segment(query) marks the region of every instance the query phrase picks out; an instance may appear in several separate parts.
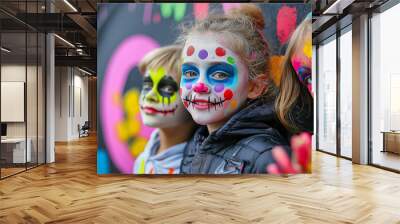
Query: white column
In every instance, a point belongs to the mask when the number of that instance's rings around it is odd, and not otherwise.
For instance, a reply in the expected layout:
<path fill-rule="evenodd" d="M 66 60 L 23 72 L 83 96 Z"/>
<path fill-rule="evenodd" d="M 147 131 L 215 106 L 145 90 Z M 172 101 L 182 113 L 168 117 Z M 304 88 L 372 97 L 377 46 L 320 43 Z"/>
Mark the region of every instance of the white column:
<path fill-rule="evenodd" d="M 55 162 L 55 147 L 54 143 L 55 129 L 55 45 L 54 34 L 50 33 L 46 35 L 46 97 L 46 163 L 50 163 Z M 51 1 L 47 1 L 46 8 L 47 6 L 47 12 L 54 12 L 54 6 Z"/>
<path fill-rule="evenodd" d="M 352 102 L 352 159 L 354 163 L 361 164 L 368 164 L 368 38 L 368 15 L 361 15 L 360 17 L 353 19 L 352 30 L 353 34 L 352 35 L 352 70 L 353 74 L 352 81 L 352 93 L 353 97 Z"/>
<path fill-rule="evenodd" d="M 54 144 L 55 128 L 55 52 L 54 34 L 47 34 L 46 39 L 47 50 L 46 54 L 47 60 L 47 75 L 46 79 L 47 85 L 47 93 L 46 91 L 47 99 L 47 105 L 46 112 L 47 116 L 46 119 L 47 123 L 46 130 L 46 141 L 47 145 L 46 152 L 46 163 L 51 163 L 55 161 L 55 148 Z"/>

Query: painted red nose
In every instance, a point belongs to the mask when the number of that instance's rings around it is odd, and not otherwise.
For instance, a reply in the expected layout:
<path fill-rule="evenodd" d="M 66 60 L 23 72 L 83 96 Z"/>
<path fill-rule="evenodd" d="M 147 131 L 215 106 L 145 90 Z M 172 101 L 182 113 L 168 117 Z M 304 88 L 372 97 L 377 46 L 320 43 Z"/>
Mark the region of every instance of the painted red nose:
<path fill-rule="evenodd" d="M 209 91 L 209 90 L 208 86 L 203 83 L 199 83 L 194 86 L 194 91 L 198 93 L 208 93 Z"/>

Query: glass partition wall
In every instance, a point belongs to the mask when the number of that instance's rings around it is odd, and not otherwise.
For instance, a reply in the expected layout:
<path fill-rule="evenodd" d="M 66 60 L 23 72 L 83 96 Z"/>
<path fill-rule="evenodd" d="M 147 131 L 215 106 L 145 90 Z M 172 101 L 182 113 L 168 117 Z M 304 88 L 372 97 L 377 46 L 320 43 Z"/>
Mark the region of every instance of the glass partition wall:
<path fill-rule="evenodd" d="M 399 40 L 400 34 L 397 29 L 393 29 L 400 20 L 400 4 L 395 1 L 389 1 L 370 13 L 369 20 L 369 32 L 364 34 L 369 41 L 368 50 L 369 54 L 368 61 L 368 141 L 368 164 L 400 173 L 400 101 L 398 97 L 400 93 L 400 68 L 398 64 L 398 57 L 400 50 Z M 320 43 L 316 43 L 316 79 L 317 95 L 316 93 L 317 127 L 316 148 L 320 151 L 331 153 L 348 159 L 352 159 L 352 62 L 352 43 L 359 40 L 352 37 L 352 24 L 336 32 L 336 36 L 328 38 Z"/>
<path fill-rule="evenodd" d="M 40 32 L 34 28 L 20 21 L 4 11 L 0 11 L 0 44 L 1 48 L 0 65 L 1 96 L 0 99 L 1 142 L 0 147 L 0 178 L 2 179 L 15 174 L 45 163 L 45 68 L 45 34 Z M 39 12 L 39 1 L 32 2 L 20 1 L 17 6 L 24 12 L 33 13 Z"/>
<path fill-rule="evenodd" d="M 400 50 L 399 40 L 400 34 L 397 29 L 392 28 L 397 27 L 400 20 L 400 3 L 385 11 L 373 15 L 371 19 L 371 53 L 370 104 L 370 138 L 371 142 L 370 149 L 370 163 L 377 166 L 400 172 L 400 101 L 399 97 L 400 93 L 400 70 L 398 57 Z"/>
<path fill-rule="evenodd" d="M 340 88 L 340 105 L 339 109 L 340 113 L 340 155 L 347 158 L 352 159 L 352 32 L 351 25 L 341 31 L 340 42 L 340 51 L 339 55 L 340 73 Z"/>
<path fill-rule="evenodd" d="M 317 132 L 318 149 L 332 154 L 336 154 L 336 131 L 337 133 L 336 124 L 336 99 L 337 95 L 336 88 L 336 36 L 331 37 L 319 45 L 317 53 L 318 55 L 318 93 L 317 99 L 318 101 L 318 134 Z"/>
<path fill-rule="evenodd" d="M 349 25 L 328 38 L 319 43 L 316 47 L 316 85 L 317 89 L 316 94 L 317 128 L 316 137 L 316 146 L 317 150 L 349 159 L 352 159 L 352 99 L 352 27 Z"/>

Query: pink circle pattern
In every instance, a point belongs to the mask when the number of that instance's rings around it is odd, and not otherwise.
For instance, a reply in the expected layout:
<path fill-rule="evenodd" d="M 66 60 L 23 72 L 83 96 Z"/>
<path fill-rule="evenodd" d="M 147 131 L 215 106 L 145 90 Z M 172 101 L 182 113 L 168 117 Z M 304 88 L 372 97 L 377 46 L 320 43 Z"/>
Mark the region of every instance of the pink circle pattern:
<path fill-rule="evenodd" d="M 134 159 L 130 153 L 129 150 L 128 144 L 119 140 L 116 129 L 116 125 L 124 119 L 124 110 L 121 106 L 114 103 L 113 99 L 116 94 L 122 96 L 125 85 L 130 71 L 136 66 L 146 53 L 160 46 L 153 38 L 145 35 L 134 35 L 124 39 L 113 54 L 108 64 L 102 84 L 102 92 L 100 98 L 100 106 L 103 135 L 106 147 L 115 166 L 119 169 L 121 173 L 127 174 L 132 173 L 132 168 L 134 164 Z M 139 135 L 145 135 L 142 137 L 148 137 L 150 129 L 144 128 Z"/>

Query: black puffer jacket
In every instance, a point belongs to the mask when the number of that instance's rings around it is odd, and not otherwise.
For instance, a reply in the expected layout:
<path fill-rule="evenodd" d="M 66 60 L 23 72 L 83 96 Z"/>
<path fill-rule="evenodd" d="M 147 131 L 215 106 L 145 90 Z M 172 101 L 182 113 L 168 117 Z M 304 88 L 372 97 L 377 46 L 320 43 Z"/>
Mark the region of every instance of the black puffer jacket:
<path fill-rule="evenodd" d="M 251 102 L 244 108 L 231 117 L 230 120 L 217 130 L 209 135 L 206 126 L 201 127 L 197 130 L 185 151 L 181 166 L 181 173 L 186 174 L 231 174 L 254 173 L 267 173 L 266 169 L 267 165 L 275 162 L 271 150 L 275 146 L 280 145 L 284 147 L 290 157 L 291 154 L 286 137 L 277 130 L 282 126 L 275 115 L 273 102 L 265 103 L 260 100 L 256 100 Z"/>

